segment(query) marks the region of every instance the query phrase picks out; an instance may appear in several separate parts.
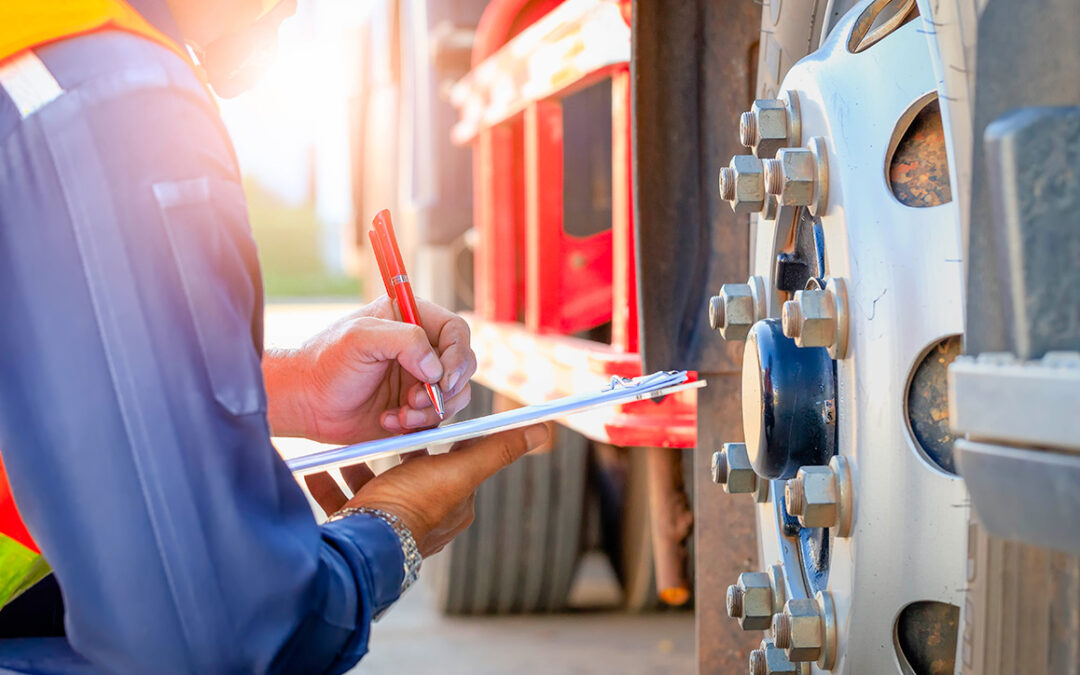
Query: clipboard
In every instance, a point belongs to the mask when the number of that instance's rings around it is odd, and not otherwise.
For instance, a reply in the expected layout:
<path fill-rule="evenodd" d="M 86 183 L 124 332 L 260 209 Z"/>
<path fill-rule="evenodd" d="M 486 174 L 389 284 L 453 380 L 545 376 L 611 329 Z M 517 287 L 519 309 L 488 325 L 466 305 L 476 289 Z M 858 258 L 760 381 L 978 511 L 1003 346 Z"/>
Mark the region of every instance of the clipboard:
<path fill-rule="evenodd" d="M 489 435 L 502 431 L 567 417 L 596 408 L 661 397 L 675 392 L 706 386 L 705 380 L 692 379 L 688 371 L 659 371 L 652 374 L 636 378 L 613 377 L 607 386 L 598 391 L 573 395 L 537 404 L 421 431 L 313 453 L 289 459 L 286 464 L 293 473 L 300 475 L 427 448 Z"/>

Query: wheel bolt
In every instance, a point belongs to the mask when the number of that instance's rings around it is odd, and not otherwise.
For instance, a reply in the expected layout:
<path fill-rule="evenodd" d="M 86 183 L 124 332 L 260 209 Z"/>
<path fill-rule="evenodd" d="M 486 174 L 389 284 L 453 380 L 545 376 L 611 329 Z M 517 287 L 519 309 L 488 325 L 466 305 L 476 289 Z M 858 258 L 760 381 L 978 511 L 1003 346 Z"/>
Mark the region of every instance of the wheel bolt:
<path fill-rule="evenodd" d="M 740 114 L 739 129 L 740 143 L 746 147 L 754 147 L 757 133 L 757 118 L 753 111 L 747 111 Z"/>
<path fill-rule="evenodd" d="M 776 647 L 783 649 L 788 649 L 791 645 L 791 616 L 783 612 L 773 615 L 771 627 Z"/>
<path fill-rule="evenodd" d="M 719 175 L 719 188 L 721 197 L 729 202 L 735 213 L 752 213 L 762 211 L 767 196 L 764 182 L 762 160 L 752 155 L 734 155 L 730 161 L 729 166 L 721 168 Z"/>
<path fill-rule="evenodd" d="M 753 155 L 762 158 L 772 157 L 779 149 L 801 144 L 801 126 L 799 102 L 796 93 L 791 91 L 782 93 L 781 99 L 758 99 L 754 101 L 749 111 L 742 113 L 739 120 L 739 140 L 742 145 L 751 149 Z"/>
<path fill-rule="evenodd" d="M 762 165 L 762 173 L 766 194 L 776 195 L 781 206 L 796 207 L 808 207 L 813 215 L 820 215 L 825 211 L 828 188 L 828 178 L 826 152 L 824 139 L 815 136 L 805 148 L 787 147 L 777 150 L 775 158 L 765 158 Z"/>
<path fill-rule="evenodd" d="M 793 516 L 801 516 L 804 511 L 805 499 L 804 486 L 802 477 L 798 476 L 787 481 L 785 488 L 785 499 L 788 513 Z"/>
<path fill-rule="evenodd" d="M 728 587 L 726 595 L 726 608 L 729 617 L 738 619 L 743 617 L 744 612 L 743 603 L 745 595 L 743 589 L 736 585 L 732 585 Z"/>
<path fill-rule="evenodd" d="M 745 284 L 723 284 L 718 294 L 710 298 L 708 307 L 709 323 L 713 329 L 719 331 L 725 340 L 744 340 L 755 322 L 765 316 L 765 286 L 760 276 L 750 277 Z"/>
<path fill-rule="evenodd" d="M 819 280 L 811 279 L 807 289 L 796 291 L 792 300 L 785 302 L 781 312 L 781 325 L 784 335 L 794 340 L 798 347 L 826 347 L 833 359 L 845 358 L 847 351 L 849 327 L 846 286 L 842 278 L 830 278 L 822 289 Z"/>
<path fill-rule="evenodd" d="M 721 198 L 726 201 L 733 201 L 735 194 L 735 174 L 734 169 L 730 167 L 721 167 L 719 174 L 719 189 Z"/>
<path fill-rule="evenodd" d="M 750 675 L 768 675 L 766 655 L 764 649 L 755 649 L 750 652 L 749 661 L 749 669 Z"/>
<path fill-rule="evenodd" d="M 728 478 L 728 466 L 726 452 L 722 450 L 713 453 L 711 465 L 712 481 L 717 484 L 726 485 Z"/>
<path fill-rule="evenodd" d="M 793 517 L 797 517 L 803 527 L 818 528 L 836 528 L 835 534 L 839 537 L 850 537 L 854 519 L 851 474 L 846 458 L 834 456 L 828 466 L 803 466 L 795 477 L 788 480 L 785 486 L 786 512 Z"/>

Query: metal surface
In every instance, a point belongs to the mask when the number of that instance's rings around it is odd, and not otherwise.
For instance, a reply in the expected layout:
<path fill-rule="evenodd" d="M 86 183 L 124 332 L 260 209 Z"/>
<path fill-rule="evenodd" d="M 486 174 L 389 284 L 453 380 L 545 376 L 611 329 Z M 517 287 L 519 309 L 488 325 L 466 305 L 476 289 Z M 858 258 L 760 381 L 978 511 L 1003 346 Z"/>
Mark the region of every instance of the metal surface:
<path fill-rule="evenodd" d="M 953 428 L 973 439 L 991 439 L 995 442 L 1025 446 L 1053 447 L 1080 451 L 1080 387 L 1080 353 L 1051 353 L 1037 361 L 1021 362 L 1008 355 L 983 355 L 979 357 L 958 357 L 949 370 L 949 414 Z"/>
<path fill-rule="evenodd" d="M 833 673 L 882 673 L 897 668 L 892 636 L 896 614 L 911 602 L 932 599 L 958 605 L 962 603 L 967 507 L 962 482 L 939 471 L 915 446 L 903 411 L 911 372 L 932 345 L 963 330 L 962 260 L 958 207 L 952 202 L 916 209 L 896 201 L 886 179 L 893 131 L 911 106 L 938 87 L 932 56 L 921 21 L 905 23 L 868 50 L 853 55 L 846 44 L 863 2 L 841 20 L 819 51 L 791 68 L 783 88 L 799 91 L 804 137 L 822 136 L 829 161 L 828 205 L 819 215 L 825 242 L 825 276 L 847 280 L 850 329 L 848 355 L 837 363 L 837 406 L 838 451 L 850 464 L 855 509 L 859 512 L 849 538 L 831 538 L 826 582 L 835 603 L 837 643 Z M 763 559 L 784 561 L 789 587 L 803 593 L 811 577 L 804 577 L 806 548 L 794 550 L 800 576 L 793 585 L 792 538 L 775 504 L 759 507 Z M 775 257 L 789 246 L 798 211 L 782 207 L 776 219 L 758 222 L 751 270 L 764 277 L 773 297 Z M 884 83 L 864 96 L 869 82 Z"/>
<path fill-rule="evenodd" d="M 995 536 L 1029 543 L 1054 550 L 1080 554 L 1080 530 L 1075 525 L 1080 508 L 1080 455 L 1046 451 L 1029 451 L 1003 445 L 959 439 L 957 443 L 958 464 L 971 492 L 974 510 L 983 526 Z"/>
<path fill-rule="evenodd" d="M 646 368 L 686 366 L 704 373 L 737 371 L 742 346 L 723 343 L 709 328 L 705 306 L 722 283 L 746 278 L 748 230 L 745 218 L 736 216 L 720 197 L 715 183 L 720 170 L 741 147 L 738 142 L 738 115 L 751 104 L 753 84 L 751 68 L 752 48 L 757 39 L 762 6 L 751 2 L 637 0 L 634 6 L 632 81 L 635 167 L 635 219 L 642 328 L 642 353 Z"/>
<path fill-rule="evenodd" d="M 793 477 L 802 465 L 825 465 L 835 450 L 835 424 L 828 424 L 823 414 L 836 397 L 832 362 L 823 348 L 798 348 L 792 340 L 782 335 L 778 319 L 765 319 L 755 325 L 746 343 L 742 381 L 743 429 L 748 455 L 757 475 L 772 479 Z"/>
<path fill-rule="evenodd" d="M 793 663 L 788 659 L 784 650 L 777 647 L 772 639 L 764 639 L 760 644 L 759 648 L 753 651 L 750 656 L 749 663 L 750 675 L 809 675 L 809 665 L 803 662 Z"/>
<path fill-rule="evenodd" d="M 741 572 L 761 570 L 756 557 L 754 502 L 746 497 L 728 495 L 711 482 L 708 469 L 710 450 L 731 439 L 729 429 L 738 429 L 740 414 L 738 398 L 730 393 L 738 389 L 739 375 L 710 376 L 710 386 L 700 390 L 699 405 L 711 413 L 698 419 L 700 444 L 695 452 L 694 526 L 696 643 L 698 652 L 698 672 L 702 675 L 726 675 L 745 671 L 749 651 L 757 646 L 759 637 L 743 632 L 727 615 L 725 609 L 725 589 Z"/>
<path fill-rule="evenodd" d="M 828 466 L 803 466 L 796 477 L 788 480 L 785 489 L 785 498 L 787 513 L 798 518 L 803 528 L 834 528 L 837 537 L 850 537 L 854 518 L 854 499 L 850 468 L 845 457 L 835 456 L 830 461 Z"/>
<path fill-rule="evenodd" d="M 807 289 L 795 291 L 793 300 L 784 303 L 782 310 L 783 331 L 786 336 L 792 338 L 798 347 L 826 347 L 832 359 L 843 359 L 847 353 L 849 325 L 846 284 L 842 279 L 830 278 L 823 289 L 816 280 L 810 279 Z"/>
<path fill-rule="evenodd" d="M 990 227 L 1001 208 L 1012 208 L 1002 197 L 1028 195 L 1027 190 L 1002 192 L 997 179 L 982 169 L 991 165 L 1003 170 L 1007 156 L 994 157 L 992 147 L 984 147 L 982 140 L 992 124 L 1008 112 L 1024 106 L 1080 106 L 1080 50 L 1075 48 L 1080 22 L 1075 0 L 982 0 L 974 5 L 986 7 L 979 15 L 972 9 L 967 26 L 977 25 L 977 38 L 965 41 L 967 63 L 961 66 L 964 71 L 975 70 L 968 87 L 954 93 L 971 103 L 968 119 L 973 119 L 970 138 L 975 140 L 970 163 L 973 170 L 970 191 L 960 191 L 970 202 L 971 214 L 967 252 L 967 287 L 980 290 L 968 296 L 965 352 L 969 354 L 1009 351 L 1025 359 L 1040 357 L 1039 342 L 1053 337 L 1043 320 L 1053 321 L 1050 317 L 1031 314 L 1028 304 L 1048 297 L 1041 291 L 1028 296 L 1022 286 L 1032 287 L 1040 272 L 1029 256 L 1038 250 L 1023 245 L 1015 251 L 1010 248 L 1009 230 L 1023 223 L 1025 243 L 1040 229 L 1047 233 L 1071 231 L 1074 242 L 1076 229 L 1055 230 L 1075 221 L 1075 209 L 1065 207 L 1063 222 L 1055 215 L 1064 204 L 1058 199 L 1013 202 L 1022 209 L 1003 214 L 1007 220 Z M 1007 171 L 1024 181 L 1053 180 L 1062 184 L 1055 191 L 1067 190 L 1073 202 L 1078 197 L 1074 169 L 1064 157 L 1075 154 L 1076 141 L 1054 134 L 1041 141 L 1040 150 L 1018 146 L 1014 158 L 1022 161 Z M 1045 294 L 1076 285 L 1080 268 L 1074 265 L 1065 271 L 1067 278 L 1055 277 L 1046 269 Z M 1077 316 L 1074 298 L 1067 307 L 1058 305 L 1053 314 Z M 1014 131 L 1032 140 L 1042 135 L 1038 128 Z M 1051 347 L 1057 349 L 1080 349 L 1075 345 Z M 956 76 L 943 71 L 942 77 Z M 1022 158 L 1035 157 L 1034 163 Z"/>
<path fill-rule="evenodd" d="M 720 332 L 725 340 L 737 341 L 745 339 L 752 325 L 759 319 L 767 316 L 765 288 L 761 277 L 749 277 L 746 284 L 725 284 L 721 286 L 719 294 L 710 299 L 709 308 L 709 326 Z"/>
<path fill-rule="evenodd" d="M 797 93 L 790 91 L 783 93 L 779 99 L 756 99 L 750 110 L 740 116 L 739 132 L 740 142 L 743 146 L 750 148 L 754 156 L 761 158 L 773 157 L 780 148 L 796 146 L 801 143 L 801 119 Z"/>
<path fill-rule="evenodd" d="M 452 87 L 450 94 L 451 102 L 461 111 L 461 118 L 452 131 L 453 141 L 463 144 L 473 141 L 479 132 L 506 121 L 525 110 L 532 101 L 552 97 L 607 68 L 628 63 L 630 54 L 629 30 L 616 0 L 568 0 L 515 36 L 497 51 L 474 65 L 472 71 Z"/>
<path fill-rule="evenodd" d="M 988 178 L 996 184 L 990 195 L 993 212 L 993 228 L 996 238 L 998 271 L 1002 285 L 1000 304 L 1005 320 L 1009 350 L 1022 359 L 1038 358 L 1050 350 L 1080 350 L 1080 302 L 1076 302 L 1076 289 L 1080 284 L 1080 234 L 1078 210 L 1080 206 L 1080 176 L 1075 169 L 1080 162 L 1080 106 L 1048 108 L 1027 108 L 1006 115 L 985 127 L 985 147 Z"/>
<path fill-rule="evenodd" d="M 699 672 L 705 675 L 740 672 L 757 640 L 739 630 L 724 612 L 724 589 L 740 572 L 756 569 L 752 500 L 728 495 L 711 483 L 707 466 L 712 452 L 724 442 L 738 441 L 739 410 L 737 398 L 741 345 L 723 343 L 709 327 L 705 304 L 723 282 L 747 278 L 748 229 L 744 218 L 736 217 L 719 196 L 715 183 L 720 169 L 738 149 L 737 115 L 750 104 L 753 84 L 751 60 L 762 8 L 751 2 L 636 0 L 633 4 L 632 36 L 634 215 L 641 331 L 641 352 L 645 368 L 688 364 L 711 384 L 700 392 L 699 405 L 710 414 L 698 417 L 698 447 L 695 458 L 695 615 Z"/>
<path fill-rule="evenodd" d="M 817 216 L 824 212 L 827 206 L 828 194 L 828 160 L 824 140 L 820 137 L 810 138 L 806 148 L 782 148 L 776 152 L 776 157 L 763 160 L 765 187 L 768 194 L 776 195 L 781 206 L 797 207 L 806 206 L 811 214 Z"/>
<path fill-rule="evenodd" d="M 737 619 L 742 630 L 764 630 L 770 627 L 773 614 L 782 609 L 784 603 L 774 604 L 777 595 L 774 591 L 769 574 L 762 572 L 747 572 L 740 575 L 736 584 L 728 587 L 726 601 L 728 616 Z"/>
<path fill-rule="evenodd" d="M 746 446 L 742 443 L 725 443 L 720 451 L 714 452 L 712 466 L 713 481 L 721 485 L 728 494 L 754 493 L 757 488 L 759 481 L 747 454 Z"/>
<path fill-rule="evenodd" d="M 905 21 L 916 6 L 915 0 L 873 0 L 860 14 L 848 39 L 848 50 L 854 53 L 858 53 L 868 49 L 897 29 Z"/>

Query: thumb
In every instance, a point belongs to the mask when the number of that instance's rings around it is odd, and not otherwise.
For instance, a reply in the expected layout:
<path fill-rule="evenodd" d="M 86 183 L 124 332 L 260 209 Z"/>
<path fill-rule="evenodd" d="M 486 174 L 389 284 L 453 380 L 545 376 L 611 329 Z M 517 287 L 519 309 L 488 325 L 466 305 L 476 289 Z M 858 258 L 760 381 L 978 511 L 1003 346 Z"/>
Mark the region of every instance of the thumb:
<path fill-rule="evenodd" d="M 549 431 L 544 423 L 531 426 L 507 431 L 472 441 L 466 446 L 453 449 L 446 457 L 446 471 L 458 477 L 471 490 L 500 470 L 513 463 L 527 453 L 543 444 L 548 439 Z"/>
<path fill-rule="evenodd" d="M 407 323 L 367 317 L 361 324 L 362 328 L 355 333 L 355 338 L 359 341 L 358 348 L 368 359 L 378 361 L 396 361 L 407 371 L 421 382 L 434 383 L 439 381 L 445 371 L 438 355 L 428 340 L 427 335 L 421 327 Z"/>

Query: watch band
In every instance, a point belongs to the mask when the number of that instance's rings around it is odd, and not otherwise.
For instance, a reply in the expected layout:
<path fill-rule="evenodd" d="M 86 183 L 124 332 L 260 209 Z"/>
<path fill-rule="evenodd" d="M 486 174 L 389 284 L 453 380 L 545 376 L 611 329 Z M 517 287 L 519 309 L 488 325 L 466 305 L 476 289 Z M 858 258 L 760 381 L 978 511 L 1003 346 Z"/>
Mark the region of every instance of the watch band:
<path fill-rule="evenodd" d="M 422 557 L 411 532 L 397 516 L 379 509 L 367 507 L 346 507 L 328 517 L 327 522 L 331 522 L 355 515 L 368 515 L 378 518 L 392 527 L 400 542 L 404 561 L 403 565 L 404 573 L 400 594 L 404 594 L 406 590 L 411 587 L 418 577 L 422 561 Z"/>

